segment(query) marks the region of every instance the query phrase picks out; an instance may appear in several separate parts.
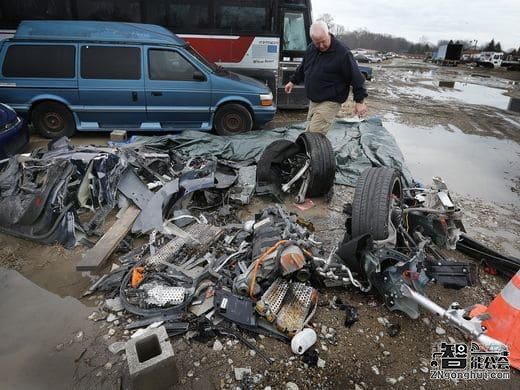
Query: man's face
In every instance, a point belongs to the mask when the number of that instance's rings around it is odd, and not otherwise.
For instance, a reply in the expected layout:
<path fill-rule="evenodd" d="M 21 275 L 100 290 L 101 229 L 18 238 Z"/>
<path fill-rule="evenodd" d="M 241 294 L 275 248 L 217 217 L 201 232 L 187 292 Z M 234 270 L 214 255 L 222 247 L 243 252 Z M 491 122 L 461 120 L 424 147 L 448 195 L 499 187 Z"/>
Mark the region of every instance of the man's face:
<path fill-rule="evenodd" d="M 330 47 L 331 41 L 330 35 L 322 32 L 321 32 L 313 36 L 311 36 L 312 41 L 315 46 L 319 51 L 323 52 L 327 50 Z"/>

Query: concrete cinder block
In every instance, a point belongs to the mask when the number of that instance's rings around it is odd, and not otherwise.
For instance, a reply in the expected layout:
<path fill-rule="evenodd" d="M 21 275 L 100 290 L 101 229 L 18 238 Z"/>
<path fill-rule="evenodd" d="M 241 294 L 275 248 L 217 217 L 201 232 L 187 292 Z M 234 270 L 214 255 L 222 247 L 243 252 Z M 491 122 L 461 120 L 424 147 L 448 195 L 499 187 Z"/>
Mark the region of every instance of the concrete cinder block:
<path fill-rule="evenodd" d="M 178 380 L 178 372 L 174 360 L 174 356 L 173 349 L 169 340 L 165 327 L 163 326 L 155 329 L 148 329 L 140 336 L 129 340 L 126 345 L 126 354 L 130 375 L 131 388 L 135 390 L 160 389 L 171 389 Z"/>

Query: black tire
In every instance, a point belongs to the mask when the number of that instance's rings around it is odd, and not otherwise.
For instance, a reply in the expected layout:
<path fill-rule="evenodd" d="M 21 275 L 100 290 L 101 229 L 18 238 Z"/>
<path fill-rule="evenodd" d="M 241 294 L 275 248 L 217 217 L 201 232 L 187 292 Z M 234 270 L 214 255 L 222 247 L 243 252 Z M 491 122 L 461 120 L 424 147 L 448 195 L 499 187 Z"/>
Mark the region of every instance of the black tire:
<path fill-rule="evenodd" d="M 214 127 L 217 134 L 226 136 L 238 134 L 247 132 L 251 130 L 253 126 L 253 119 L 248 109 L 239 104 L 226 104 L 219 108 L 216 113 L 214 123 Z"/>
<path fill-rule="evenodd" d="M 364 171 L 360 177 L 356 186 L 352 208 L 352 237 L 357 237 L 369 233 L 374 240 L 383 240 L 389 237 L 389 223 L 390 209 L 394 195 L 400 205 L 402 202 L 402 182 L 400 173 L 395 169 L 384 167 L 379 168 L 370 168 Z"/>
<path fill-rule="evenodd" d="M 309 197 L 319 197 L 328 194 L 334 183 L 336 164 L 333 148 L 328 138 L 324 135 L 320 133 L 304 132 L 298 138 L 296 142 L 304 147 L 310 159 L 311 163 L 309 171 L 310 173 L 310 180 L 306 195 Z"/>
<path fill-rule="evenodd" d="M 33 108 L 31 116 L 31 120 L 36 130 L 38 130 L 41 135 L 47 138 L 56 139 L 64 136 L 71 137 L 77 131 L 72 113 L 62 104 L 54 102 L 43 102 Z"/>

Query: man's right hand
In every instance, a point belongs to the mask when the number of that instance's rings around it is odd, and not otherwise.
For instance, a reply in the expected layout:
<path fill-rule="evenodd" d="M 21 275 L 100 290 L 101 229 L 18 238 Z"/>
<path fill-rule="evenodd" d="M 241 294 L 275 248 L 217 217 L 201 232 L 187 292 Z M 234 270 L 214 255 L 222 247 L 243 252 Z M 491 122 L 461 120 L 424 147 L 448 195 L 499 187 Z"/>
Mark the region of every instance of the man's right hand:
<path fill-rule="evenodd" d="M 291 82 L 288 82 L 285 86 L 285 91 L 288 95 L 289 94 L 291 93 L 294 86 L 295 85 Z"/>

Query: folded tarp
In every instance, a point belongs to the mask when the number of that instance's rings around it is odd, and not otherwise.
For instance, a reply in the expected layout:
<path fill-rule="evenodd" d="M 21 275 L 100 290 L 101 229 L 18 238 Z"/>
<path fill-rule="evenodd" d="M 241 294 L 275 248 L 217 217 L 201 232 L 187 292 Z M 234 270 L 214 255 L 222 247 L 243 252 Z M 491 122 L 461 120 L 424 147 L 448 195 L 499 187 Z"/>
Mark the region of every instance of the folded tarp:
<path fill-rule="evenodd" d="M 402 172 L 407 185 L 411 185 L 413 181 L 410 172 L 405 163 L 403 155 L 394 138 L 383 126 L 380 118 L 372 118 L 362 122 L 350 122 L 346 120 L 336 120 L 327 136 L 330 140 L 335 151 L 336 163 L 336 170 L 335 183 L 344 185 L 355 186 L 360 173 L 370 167 L 386 166 L 398 169 Z M 207 155 L 211 155 L 222 159 L 234 161 L 258 161 L 264 149 L 275 140 L 285 139 L 294 141 L 305 128 L 305 124 L 298 124 L 271 130 L 260 130 L 232 136 L 220 136 L 198 131 L 187 131 L 177 134 L 170 134 L 162 136 L 140 136 L 132 137 L 131 143 L 126 146 L 134 148 L 140 145 L 164 150 L 173 149 L 185 156 L 191 157 Z"/>

